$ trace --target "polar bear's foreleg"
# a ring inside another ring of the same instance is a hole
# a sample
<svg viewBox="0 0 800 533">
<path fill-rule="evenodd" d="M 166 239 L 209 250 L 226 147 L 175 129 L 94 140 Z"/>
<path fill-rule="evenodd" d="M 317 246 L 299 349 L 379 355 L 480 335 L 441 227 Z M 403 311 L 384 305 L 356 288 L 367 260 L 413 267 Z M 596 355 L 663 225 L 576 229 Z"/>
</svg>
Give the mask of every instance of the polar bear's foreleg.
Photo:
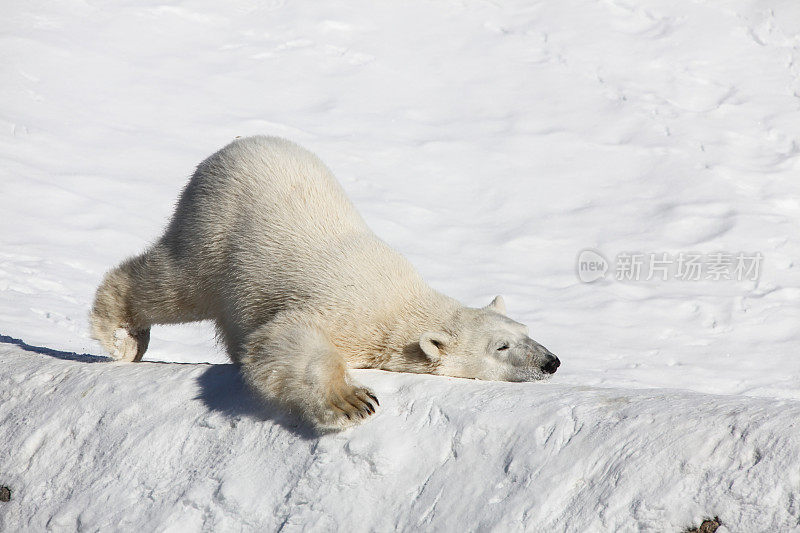
<svg viewBox="0 0 800 533">
<path fill-rule="evenodd" d="M 354 382 L 347 371 L 346 362 L 331 343 L 323 330 L 299 316 L 278 316 L 248 336 L 242 361 L 242 369 L 245 379 L 253 389 L 269 401 L 297 413 L 320 430 L 337 430 L 358 424 L 374 413 L 379 404 L 374 392 Z"/>
</svg>

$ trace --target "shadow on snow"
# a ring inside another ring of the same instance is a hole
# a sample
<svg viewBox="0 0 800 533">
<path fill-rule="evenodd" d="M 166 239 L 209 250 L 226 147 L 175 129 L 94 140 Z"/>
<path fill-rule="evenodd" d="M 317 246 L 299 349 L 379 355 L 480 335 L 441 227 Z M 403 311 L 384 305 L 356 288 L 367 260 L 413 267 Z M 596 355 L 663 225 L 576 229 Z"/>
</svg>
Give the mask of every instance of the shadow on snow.
<svg viewBox="0 0 800 533">
<path fill-rule="evenodd" d="M 80 354 L 73 352 L 57 350 L 45 347 L 30 345 L 20 339 L 5 335 L 0 334 L 0 342 L 15 345 L 27 351 L 52 357 L 64 360 L 68 360 L 88 363 L 107 362 L 113 360 L 107 357 L 88 354 Z"/>
<path fill-rule="evenodd" d="M 210 410 L 220 412 L 226 416 L 235 419 L 247 417 L 262 421 L 271 421 L 304 439 L 313 439 L 319 436 L 314 429 L 295 416 L 259 399 L 245 383 L 237 366 L 233 364 L 179 363 L 150 361 L 145 361 L 136 364 L 150 364 L 208 366 L 197 379 L 201 393 L 196 397 Z M 31 345 L 20 339 L 0 334 L 0 342 L 15 345 L 26 351 L 48 356 L 63 360 L 86 363 L 114 362 L 112 358 L 88 354 L 57 350 L 51 348 Z"/>
<path fill-rule="evenodd" d="M 198 397 L 209 410 L 220 412 L 232 418 L 248 417 L 263 421 L 269 420 L 304 439 L 314 439 L 319 436 L 314 429 L 295 416 L 284 411 L 258 398 L 252 390 L 245 383 L 237 365 L 231 364 L 212 364 L 197 378 L 201 391 Z"/>
</svg>

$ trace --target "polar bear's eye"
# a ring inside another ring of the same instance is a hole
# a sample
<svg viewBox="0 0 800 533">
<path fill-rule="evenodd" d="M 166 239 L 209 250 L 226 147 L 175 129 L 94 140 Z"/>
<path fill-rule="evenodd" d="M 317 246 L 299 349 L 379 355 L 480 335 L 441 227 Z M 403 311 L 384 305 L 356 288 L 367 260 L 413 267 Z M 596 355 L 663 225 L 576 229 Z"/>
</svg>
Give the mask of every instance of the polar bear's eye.
<svg viewBox="0 0 800 533">
<path fill-rule="evenodd" d="M 499 351 L 501 351 L 509 349 L 509 345 L 505 343 L 503 344 L 496 349 Z"/>
</svg>

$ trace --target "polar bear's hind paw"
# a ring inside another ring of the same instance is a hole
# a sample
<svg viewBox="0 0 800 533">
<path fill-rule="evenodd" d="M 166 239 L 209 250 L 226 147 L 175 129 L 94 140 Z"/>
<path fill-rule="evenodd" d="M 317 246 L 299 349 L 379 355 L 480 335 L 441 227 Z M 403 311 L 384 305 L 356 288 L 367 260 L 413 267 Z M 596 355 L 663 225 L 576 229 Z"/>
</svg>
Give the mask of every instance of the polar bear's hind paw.
<svg viewBox="0 0 800 533">
<path fill-rule="evenodd" d="M 140 361 L 149 344 L 150 332 L 149 328 L 138 330 L 134 330 L 124 327 L 120 327 L 114 330 L 113 337 L 113 350 L 110 350 L 112 357 L 117 360 L 124 361 Z"/>
</svg>

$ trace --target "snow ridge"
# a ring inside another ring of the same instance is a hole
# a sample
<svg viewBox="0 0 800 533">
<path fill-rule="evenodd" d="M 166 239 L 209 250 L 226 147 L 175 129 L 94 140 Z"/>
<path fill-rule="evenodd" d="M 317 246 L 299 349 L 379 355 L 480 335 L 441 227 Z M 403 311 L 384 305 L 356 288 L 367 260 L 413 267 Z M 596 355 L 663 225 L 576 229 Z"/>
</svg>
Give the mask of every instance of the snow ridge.
<svg viewBox="0 0 800 533">
<path fill-rule="evenodd" d="M 788 530 L 799 525 L 800 474 L 795 467 L 800 448 L 796 433 L 800 403 L 669 390 L 637 391 L 546 383 L 497 383 L 357 370 L 357 378 L 381 394 L 383 409 L 372 421 L 347 432 L 318 437 L 289 415 L 278 414 L 249 395 L 234 365 L 141 363 L 137 364 L 73 361 L 6 345 L 0 350 L 3 444 L 0 454 L 5 484 L 19 489 L 0 515 L 3 530 L 77 530 L 156 528 L 168 531 L 254 529 L 448 530 L 456 523 L 494 530 L 680 530 L 716 514 L 742 531 Z"/>
</svg>

